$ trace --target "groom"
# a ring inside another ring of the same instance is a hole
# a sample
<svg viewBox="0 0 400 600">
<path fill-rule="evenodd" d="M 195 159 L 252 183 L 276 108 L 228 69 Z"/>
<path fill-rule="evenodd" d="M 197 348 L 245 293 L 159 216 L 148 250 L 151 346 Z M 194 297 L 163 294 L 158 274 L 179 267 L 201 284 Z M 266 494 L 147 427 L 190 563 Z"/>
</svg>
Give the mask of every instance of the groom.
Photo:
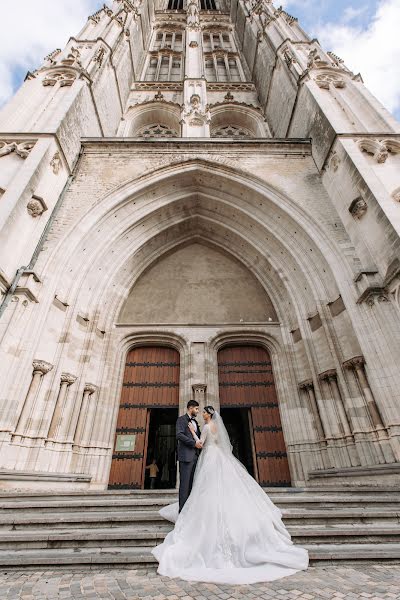
<svg viewBox="0 0 400 600">
<path fill-rule="evenodd" d="M 196 417 L 199 411 L 199 403 L 194 400 L 190 400 L 187 404 L 187 411 L 185 415 L 178 417 L 176 424 L 176 436 L 178 443 L 178 448 L 177 452 L 179 464 L 180 483 L 179 490 L 179 512 L 181 511 L 186 501 L 190 494 L 192 487 L 194 474 L 199 454 L 202 446 L 200 442 L 195 442 L 192 434 L 189 428 L 189 422 L 193 424 L 196 434 L 200 439 L 200 429 L 195 417 Z"/>
</svg>

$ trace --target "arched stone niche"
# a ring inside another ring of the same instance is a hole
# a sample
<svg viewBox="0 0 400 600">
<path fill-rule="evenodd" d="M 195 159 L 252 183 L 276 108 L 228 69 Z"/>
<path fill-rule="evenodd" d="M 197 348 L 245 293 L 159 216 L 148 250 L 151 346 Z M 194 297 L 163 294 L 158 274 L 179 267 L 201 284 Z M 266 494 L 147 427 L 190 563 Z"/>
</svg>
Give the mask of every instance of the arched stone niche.
<svg viewBox="0 0 400 600">
<path fill-rule="evenodd" d="M 270 299 L 262 285 L 244 265 L 230 255 L 210 245 L 197 242 L 182 246 L 175 250 L 163 255 L 144 272 L 133 287 L 119 315 L 118 323 L 168 323 L 197 324 L 277 321 L 277 315 Z"/>
</svg>

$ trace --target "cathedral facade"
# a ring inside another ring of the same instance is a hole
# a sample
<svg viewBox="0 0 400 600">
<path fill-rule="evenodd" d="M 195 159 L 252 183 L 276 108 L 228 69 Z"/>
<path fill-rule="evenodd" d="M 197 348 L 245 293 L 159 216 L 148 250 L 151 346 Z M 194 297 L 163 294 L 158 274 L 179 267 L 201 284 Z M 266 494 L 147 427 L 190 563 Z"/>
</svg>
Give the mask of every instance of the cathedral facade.
<svg viewBox="0 0 400 600">
<path fill-rule="evenodd" d="M 380 485 L 400 480 L 400 126 L 335 54 L 326 51 L 303 31 L 296 19 L 267 0 L 119 0 L 91 15 L 82 30 L 62 49 L 51 53 L 0 113 L 0 355 L 0 489 L 134 489 L 149 485 L 146 467 L 154 458 L 159 466 L 158 487 L 176 486 L 174 422 L 191 397 L 220 409 L 230 433 L 235 453 L 262 486 L 294 486 L 356 483 Z"/>
</svg>

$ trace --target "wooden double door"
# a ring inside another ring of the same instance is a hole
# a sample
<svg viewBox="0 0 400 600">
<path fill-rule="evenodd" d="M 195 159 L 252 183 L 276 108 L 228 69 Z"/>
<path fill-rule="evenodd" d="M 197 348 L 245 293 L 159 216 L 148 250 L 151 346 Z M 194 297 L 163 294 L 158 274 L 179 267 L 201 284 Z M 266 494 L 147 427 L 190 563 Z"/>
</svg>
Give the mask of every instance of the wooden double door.
<svg viewBox="0 0 400 600">
<path fill-rule="evenodd" d="M 143 346 L 132 349 L 128 354 L 125 369 L 116 430 L 109 483 L 109 489 L 141 489 L 148 486 L 149 470 L 145 468 L 155 457 L 158 467 L 157 487 L 174 487 L 176 479 L 176 455 L 175 426 L 179 405 L 180 355 L 175 349 L 164 347 Z M 235 452 L 251 474 L 264 486 L 290 486 L 290 475 L 270 357 L 264 347 L 247 345 L 235 346 L 221 348 L 218 354 L 219 389 L 221 412 L 230 434 Z"/>
</svg>

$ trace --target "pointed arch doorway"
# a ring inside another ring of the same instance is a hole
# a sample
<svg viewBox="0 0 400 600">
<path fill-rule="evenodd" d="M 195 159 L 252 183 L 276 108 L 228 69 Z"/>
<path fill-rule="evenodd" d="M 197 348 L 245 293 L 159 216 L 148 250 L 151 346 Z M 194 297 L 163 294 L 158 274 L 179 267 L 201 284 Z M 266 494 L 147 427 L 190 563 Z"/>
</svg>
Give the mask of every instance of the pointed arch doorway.
<svg viewBox="0 0 400 600">
<path fill-rule="evenodd" d="M 128 353 L 126 361 L 114 442 L 108 489 L 174 488 L 176 484 L 176 454 L 175 425 L 178 414 L 179 400 L 180 356 L 178 351 L 172 348 L 160 346 L 142 346 L 131 349 Z M 151 483 L 149 466 L 154 458 L 157 465 L 156 480 Z"/>
<path fill-rule="evenodd" d="M 267 350 L 261 346 L 247 345 L 224 346 L 218 353 L 219 390 L 221 413 L 230 435 L 235 454 L 262 486 L 273 487 L 291 486 L 291 480 L 288 462 L 270 356 Z"/>
</svg>

